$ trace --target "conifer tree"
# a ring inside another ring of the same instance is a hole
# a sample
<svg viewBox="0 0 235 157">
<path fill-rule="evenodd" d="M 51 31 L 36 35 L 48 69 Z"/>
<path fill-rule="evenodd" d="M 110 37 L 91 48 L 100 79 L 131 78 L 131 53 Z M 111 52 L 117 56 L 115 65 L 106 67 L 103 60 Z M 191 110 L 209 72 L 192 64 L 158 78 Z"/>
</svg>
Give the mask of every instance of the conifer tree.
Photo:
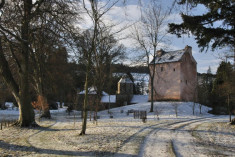
<svg viewBox="0 0 235 157">
<path fill-rule="evenodd" d="M 197 42 L 202 51 L 210 46 L 211 46 L 212 50 L 226 46 L 230 47 L 234 49 L 235 40 L 234 42 L 235 32 L 234 28 L 235 24 L 235 0 L 179 0 L 179 4 L 181 5 L 185 4 L 189 5 L 193 8 L 199 5 L 202 5 L 207 8 L 207 13 L 200 15 L 190 15 L 181 13 L 182 20 L 183 18 L 183 23 L 179 24 L 172 24 L 174 23 L 169 24 L 170 29 L 169 30 L 170 33 L 175 34 L 180 38 L 183 34 L 187 34 L 190 32 L 194 35 Z"/>
<path fill-rule="evenodd" d="M 229 63 L 223 62 L 222 61 L 217 70 L 216 77 L 215 81 L 214 81 L 212 93 L 213 99 L 212 98 L 213 109 L 214 113 L 218 113 L 225 112 L 227 107 L 227 112 L 229 113 L 230 117 L 230 122 L 231 120 L 231 112 L 234 108 L 234 100 L 230 98 L 233 98 L 235 93 L 233 84 L 234 84 L 233 74 L 232 65 L 228 62 Z"/>
</svg>

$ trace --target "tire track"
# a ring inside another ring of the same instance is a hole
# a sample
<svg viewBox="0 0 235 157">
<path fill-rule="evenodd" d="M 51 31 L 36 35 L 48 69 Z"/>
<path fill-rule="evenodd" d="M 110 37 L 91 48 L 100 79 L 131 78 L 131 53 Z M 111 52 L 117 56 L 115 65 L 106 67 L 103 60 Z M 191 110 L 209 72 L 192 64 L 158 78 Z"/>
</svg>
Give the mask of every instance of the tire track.
<svg viewBox="0 0 235 157">
<path fill-rule="evenodd" d="M 154 125 L 147 126 L 141 129 L 137 132 L 131 136 L 126 139 L 126 140 L 122 142 L 120 146 L 117 148 L 116 153 L 116 154 L 121 153 L 123 153 L 124 150 L 123 150 L 126 146 L 127 148 L 127 145 L 131 143 L 135 143 L 135 141 L 139 141 L 141 134 L 144 134 L 146 130 L 147 134 L 149 134 L 149 132 L 151 132 L 154 128 L 165 124 L 163 121 L 162 123 L 152 124 Z M 141 141 L 144 141 L 144 139 L 141 139 Z M 143 144 L 140 144 L 140 148 L 141 146 Z M 150 130 L 150 131 L 147 130 L 151 129 Z"/>
<path fill-rule="evenodd" d="M 190 155 L 195 156 L 201 155 L 201 156 L 205 155 L 206 157 L 205 153 L 206 151 L 204 146 L 203 148 L 200 144 L 196 144 L 195 141 L 190 132 L 192 130 L 188 129 L 182 129 L 192 125 L 193 125 L 196 123 L 202 123 L 204 122 L 212 119 L 212 117 L 208 117 L 203 119 L 197 120 L 193 120 L 195 121 L 185 123 L 177 126 L 174 126 L 172 129 L 172 136 L 171 140 L 172 142 L 173 150 L 175 150 L 175 156 L 186 156 L 190 154 Z M 186 150 L 186 154 L 185 152 Z"/>
<path fill-rule="evenodd" d="M 225 146 L 215 143 L 215 141 L 209 137 L 207 137 L 211 139 L 209 141 L 202 138 L 196 129 L 197 127 L 201 125 L 202 124 L 199 124 L 193 128 L 192 131 L 191 135 L 197 140 L 197 144 L 203 145 L 203 146 L 208 148 L 212 151 L 219 154 L 219 152 L 223 152 L 222 156 L 223 155 L 224 155 L 228 156 L 234 154 L 235 154 L 235 150 L 234 147 L 230 146 Z"/>
<path fill-rule="evenodd" d="M 200 121 L 204 121 L 208 119 L 208 118 L 212 118 L 214 116 L 209 116 L 211 117 L 195 118 L 181 121 L 173 122 L 160 126 L 157 127 L 152 129 L 149 133 L 147 137 L 145 137 L 144 143 L 139 147 L 144 149 L 140 149 L 138 157 L 139 156 L 144 156 L 146 155 L 146 151 L 148 146 L 148 140 L 152 138 L 153 135 L 153 137 L 157 136 L 158 132 L 163 131 L 173 131 L 178 128 L 182 128 L 183 127 Z M 167 142 L 163 142 L 168 145 L 168 152 L 170 147 L 172 153 L 169 155 L 173 156 L 177 156 L 175 152 L 176 152 L 174 145 L 174 143 L 171 138 Z M 182 125 L 175 127 L 171 128 L 171 126 L 177 125 L 180 124 Z M 153 143 L 154 145 L 154 142 Z M 152 148 L 152 145 L 151 146 Z"/>
<path fill-rule="evenodd" d="M 235 155 L 234 147 L 232 147 L 222 146 L 210 141 L 206 141 L 201 138 L 196 138 L 198 137 L 193 136 L 193 131 L 195 132 L 195 123 L 200 123 L 196 125 L 196 126 L 200 125 L 204 122 L 212 121 L 217 121 L 215 120 L 220 118 L 218 118 L 213 117 L 209 118 L 202 121 L 195 121 L 192 123 L 190 123 L 178 126 L 174 128 L 175 136 L 173 136 L 173 145 L 175 148 L 173 149 L 177 150 L 177 147 L 180 147 L 181 142 L 180 139 L 182 139 L 182 135 L 180 136 L 182 133 L 185 138 L 189 138 L 191 142 L 187 142 L 193 146 L 191 149 L 194 149 L 198 156 L 200 152 L 200 155 L 211 156 L 219 155 L 220 156 L 233 156 L 234 153 Z M 177 154 L 175 155 L 177 156 L 182 156 L 179 152 L 180 150 L 175 152 L 179 153 Z M 188 127 L 190 128 L 182 130 L 184 128 Z M 184 149 L 182 150 L 186 149 L 181 147 L 181 150 Z"/>
</svg>

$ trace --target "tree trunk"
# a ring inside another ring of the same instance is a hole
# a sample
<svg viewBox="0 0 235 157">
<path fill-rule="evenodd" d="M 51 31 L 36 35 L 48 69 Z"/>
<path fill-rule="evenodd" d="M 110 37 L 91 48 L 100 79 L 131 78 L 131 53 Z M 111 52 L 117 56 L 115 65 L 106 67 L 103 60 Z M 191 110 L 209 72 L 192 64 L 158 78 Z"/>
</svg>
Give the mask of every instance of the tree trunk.
<svg viewBox="0 0 235 157">
<path fill-rule="evenodd" d="M 42 108 L 42 116 L 41 114 L 40 118 L 49 118 L 50 120 L 51 116 L 49 108 L 49 105 L 47 101 L 47 98 L 46 97 L 42 95 L 38 95 L 38 100 L 37 100 L 40 105 Z"/>
<path fill-rule="evenodd" d="M 46 92 L 44 85 L 45 81 L 42 74 L 46 72 L 42 70 L 46 68 L 43 66 L 42 62 L 37 55 L 36 55 L 32 57 L 34 62 L 35 62 L 34 73 L 34 79 L 32 80 L 36 81 L 34 83 L 35 91 L 36 91 L 38 96 L 37 99 L 37 106 L 39 106 L 41 110 L 42 108 L 42 113 L 40 117 L 40 118 L 44 117 L 45 118 L 51 118 L 50 110 L 49 109 L 49 105 L 47 101 Z"/>
<path fill-rule="evenodd" d="M 35 115 L 30 101 L 28 73 L 28 58 L 26 57 L 22 60 L 25 61 L 23 65 L 22 63 L 20 78 L 20 86 L 17 84 L 13 77 L 11 72 L 7 61 L 4 55 L 1 43 L 1 38 L 0 40 L 0 73 L 2 74 L 3 78 L 6 83 L 8 87 L 11 91 L 18 104 L 19 108 L 19 118 L 17 123 L 15 124 L 18 126 L 26 127 L 29 126 L 37 126 L 37 124 L 35 122 Z"/>
<path fill-rule="evenodd" d="M 199 109 L 200 107 L 200 114 L 202 114 L 201 109 L 202 109 L 202 105 L 200 103 Z"/>
<path fill-rule="evenodd" d="M 228 100 L 227 98 L 228 107 L 229 119 L 230 123 L 231 121 L 231 117 L 230 104 L 230 98 L 228 93 Z"/>
<path fill-rule="evenodd" d="M 80 135 L 85 135 L 86 130 L 87 118 L 87 111 L 88 97 L 88 71 L 89 73 L 88 69 L 86 74 L 85 89 L 85 95 L 84 99 L 83 112 L 83 116 L 82 129 Z"/>
<path fill-rule="evenodd" d="M 21 42 L 22 52 L 21 70 L 20 73 L 20 83 L 19 87 L 20 87 L 19 97 L 20 99 L 16 102 L 18 102 L 20 114 L 19 116 L 18 125 L 22 127 L 33 126 L 37 125 L 36 124 L 35 120 L 35 116 L 33 108 L 30 100 L 29 83 L 29 44 L 28 42 L 30 34 L 29 33 L 30 26 L 29 25 L 30 21 L 30 17 L 32 6 L 32 1 L 28 0 L 24 0 L 24 16 L 22 20 L 21 33 L 21 34 L 23 41 Z"/>
<path fill-rule="evenodd" d="M 88 81 L 89 73 L 91 62 L 91 54 L 88 54 L 88 64 L 86 68 L 86 73 L 85 88 L 85 94 L 84 99 L 83 112 L 83 116 L 82 129 L 80 135 L 85 135 L 86 130 L 87 118 L 88 110 L 87 112 L 88 98 Z"/>
<path fill-rule="evenodd" d="M 85 135 L 87 120 L 87 114 L 88 96 L 88 80 L 89 74 L 91 67 L 91 61 L 92 63 L 91 56 L 92 54 L 96 54 L 96 44 L 98 29 L 98 24 L 99 18 L 96 16 L 98 16 L 97 11 L 95 7 L 95 5 L 97 5 L 98 4 L 94 2 L 96 1 L 90 1 L 91 6 L 92 10 L 92 15 L 94 19 L 93 39 L 92 40 L 91 49 L 87 51 L 87 58 L 88 56 L 87 63 L 88 61 L 86 68 L 86 72 L 85 89 L 84 105 L 83 108 L 83 118 L 82 129 L 80 135 Z M 83 2 L 84 4 L 84 1 Z"/>
<path fill-rule="evenodd" d="M 193 116 L 195 113 L 195 102 L 193 102 Z"/>
<path fill-rule="evenodd" d="M 151 105 L 150 112 L 153 112 L 153 108 L 154 104 L 153 102 L 154 100 L 153 99 L 154 85 L 155 71 L 156 65 L 155 61 L 156 57 L 156 47 L 154 44 L 154 48 L 153 63 L 153 70 L 151 75 L 151 71 L 149 71 L 151 82 Z M 157 94 L 156 90 L 155 93 Z M 150 70 L 150 68 L 148 69 Z"/>
<path fill-rule="evenodd" d="M 153 90 L 154 86 L 153 88 L 154 82 L 152 81 L 154 81 L 152 76 L 150 76 L 151 82 L 151 105 L 150 112 L 153 112 L 153 104 L 154 106 L 153 99 Z"/>
<path fill-rule="evenodd" d="M 24 57 L 24 62 L 22 63 L 20 77 L 20 88 L 19 97 L 17 102 L 19 106 L 19 113 L 20 111 L 19 119 L 17 125 L 22 126 L 20 127 L 34 126 L 36 125 L 35 120 L 35 116 L 33 108 L 31 102 L 30 98 L 29 85 L 29 63 L 29 59 L 27 54 L 28 52 L 28 45 L 26 44 L 24 44 L 24 49 L 25 51 L 21 53 L 25 54 Z M 17 98 L 16 99 L 17 101 Z"/>
<path fill-rule="evenodd" d="M 35 116 L 34 111 L 31 104 L 29 100 L 30 99 L 26 97 L 22 97 L 22 98 L 19 99 L 21 100 L 17 100 L 17 102 L 19 106 L 19 118 L 15 125 L 22 127 L 28 127 L 32 126 L 33 127 L 38 126 L 35 121 Z"/>
<path fill-rule="evenodd" d="M 63 96 L 62 91 L 63 90 L 59 89 L 60 91 L 60 101 L 59 105 L 60 103 L 60 108 L 64 107 L 62 106 L 63 102 L 63 98 L 62 94 Z"/>
<path fill-rule="evenodd" d="M 46 94 L 45 95 L 45 90 L 43 85 L 44 81 L 43 82 L 42 74 L 40 75 L 38 75 L 38 79 L 35 80 L 37 80 L 36 85 L 37 83 L 37 87 L 36 89 L 38 93 L 37 102 L 39 106 L 40 106 L 42 110 L 42 114 L 41 114 L 40 118 L 48 118 L 50 119 L 51 117 L 49 105 L 47 101 L 47 97 L 45 96 Z"/>
</svg>

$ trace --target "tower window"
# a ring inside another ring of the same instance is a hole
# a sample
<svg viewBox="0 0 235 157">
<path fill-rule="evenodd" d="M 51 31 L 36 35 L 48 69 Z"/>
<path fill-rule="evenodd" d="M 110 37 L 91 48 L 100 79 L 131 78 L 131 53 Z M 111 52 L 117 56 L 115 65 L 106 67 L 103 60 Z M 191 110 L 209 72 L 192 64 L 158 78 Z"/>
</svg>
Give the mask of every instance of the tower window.
<svg viewBox="0 0 235 157">
<path fill-rule="evenodd" d="M 175 68 L 172 70 L 175 71 Z"/>
<path fill-rule="evenodd" d="M 163 71 L 163 67 L 161 67 L 161 73 Z"/>
<path fill-rule="evenodd" d="M 187 79 L 186 81 L 186 85 L 188 83 Z"/>
</svg>

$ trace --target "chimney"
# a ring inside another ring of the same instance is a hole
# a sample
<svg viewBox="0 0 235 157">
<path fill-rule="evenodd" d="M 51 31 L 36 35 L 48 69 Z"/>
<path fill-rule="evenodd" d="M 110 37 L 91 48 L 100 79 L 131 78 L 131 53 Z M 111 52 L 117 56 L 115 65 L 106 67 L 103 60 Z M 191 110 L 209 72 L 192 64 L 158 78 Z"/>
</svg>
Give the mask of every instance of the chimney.
<svg viewBox="0 0 235 157">
<path fill-rule="evenodd" d="M 163 54 L 164 53 L 163 49 L 161 49 L 157 51 L 157 57 L 161 57 Z"/>
<path fill-rule="evenodd" d="M 192 55 L 192 47 L 187 45 L 186 45 L 184 50 L 188 52 Z"/>
</svg>

